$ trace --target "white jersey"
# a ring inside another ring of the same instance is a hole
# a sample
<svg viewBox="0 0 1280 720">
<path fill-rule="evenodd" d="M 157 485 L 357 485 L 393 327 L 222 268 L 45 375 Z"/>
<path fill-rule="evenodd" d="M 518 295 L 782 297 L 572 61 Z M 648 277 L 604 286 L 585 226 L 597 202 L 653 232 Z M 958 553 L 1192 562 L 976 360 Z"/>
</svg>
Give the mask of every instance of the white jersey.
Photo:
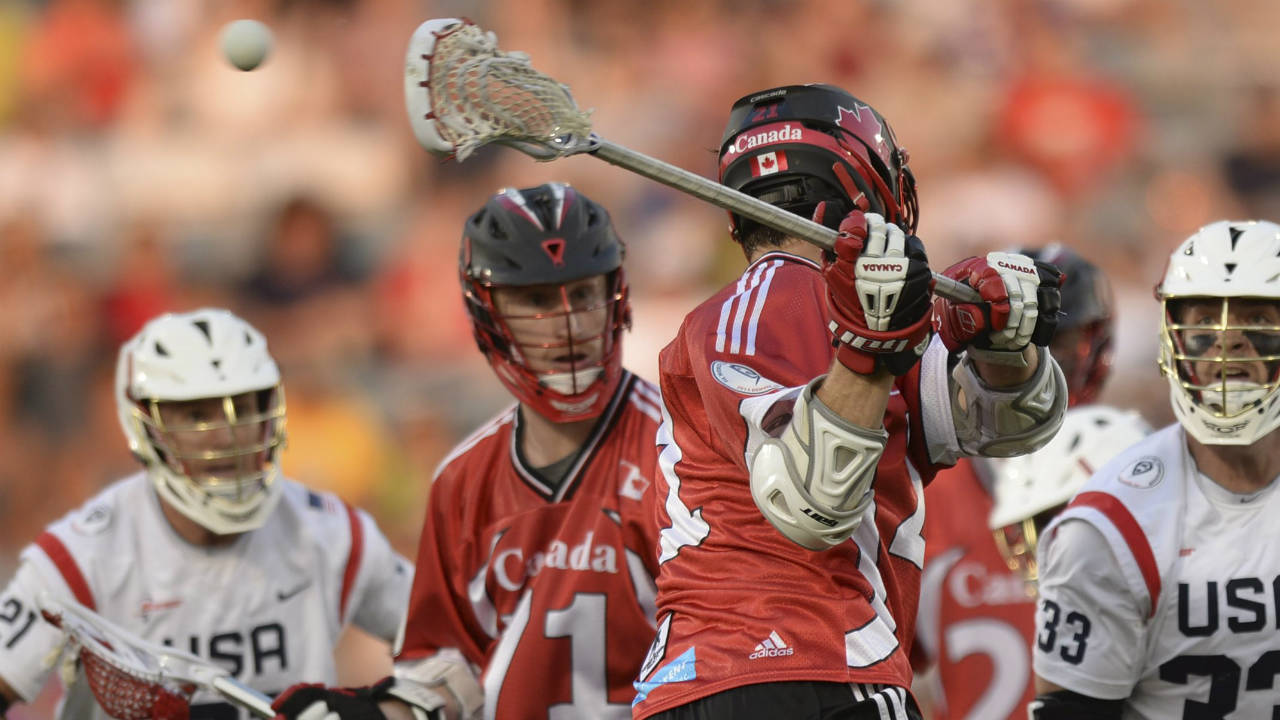
<svg viewBox="0 0 1280 720">
<path fill-rule="evenodd" d="M 264 525 L 221 547 L 197 547 L 180 538 L 165 519 L 151 481 L 141 473 L 118 482 L 52 525 L 22 553 L 20 568 L 0 598 L 0 675 L 27 702 L 37 695 L 51 674 L 62 638 L 58 630 L 39 619 L 33 600 L 42 589 L 60 600 L 75 600 L 146 640 L 179 648 L 220 665 L 251 687 L 272 695 L 302 681 L 331 684 L 336 681 L 333 648 L 345 623 L 351 623 L 391 643 L 405 611 L 413 572 L 409 563 L 397 555 L 367 513 L 350 508 L 331 494 L 316 492 L 283 478 L 282 498 Z M 66 694 L 60 716 L 79 720 L 107 718 L 92 702 L 82 679 Z M 191 720 L 247 717 L 211 695 L 199 691 L 193 700 Z"/>
<path fill-rule="evenodd" d="M 1280 497 L 1275 484 L 1247 496 L 1228 491 L 1197 472 L 1180 425 L 1172 425 L 1136 444 L 1100 470 L 1045 532 L 1040 545 L 1041 574 L 1034 665 L 1038 676 L 1069 690 L 1102 699 L 1127 699 L 1123 717 L 1147 719 L 1190 718 L 1269 719 L 1280 702 L 1280 535 Z"/>
</svg>

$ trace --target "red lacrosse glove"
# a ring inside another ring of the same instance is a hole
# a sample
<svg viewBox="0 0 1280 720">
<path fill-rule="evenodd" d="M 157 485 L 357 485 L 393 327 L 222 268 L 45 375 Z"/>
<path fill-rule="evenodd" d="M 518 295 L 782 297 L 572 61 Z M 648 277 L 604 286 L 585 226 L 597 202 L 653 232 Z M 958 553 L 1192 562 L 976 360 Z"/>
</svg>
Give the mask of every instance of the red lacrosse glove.
<svg viewBox="0 0 1280 720">
<path fill-rule="evenodd" d="M 906 374 L 916 363 L 923 353 L 931 332 L 931 274 L 923 245 L 917 237 L 905 235 L 901 228 L 885 221 L 881 215 L 854 210 L 840 224 L 833 252 L 826 254 L 823 271 L 828 290 L 829 325 L 837 358 L 845 367 L 859 374 L 870 374 L 884 368 L 894 375 Z M 820 203 L 814 214 L 814 220 L 821 223 L 825 205 Z"/>
<path fill-rule="evenodd" d="M 386 691 L 394 684 L 394 679 L 388 677 L 369 687 L 351 688 L 328 687 L 318 684 L 296 684 L 285 690 L 272 704 L 272 708 L 277 713 L 274 720 L 387 720 L 378 706 L 379 701 L 390 698 Z"/>
<path fill-rule="evenodd" d="M 934 326 L 949 351 L 956 352 L 971 345 L 980 349 L 1020 353 L 1028 344 L 1047 345 L 1056 329 L 1060 315 L 1062 274 L 1055 266 L 1015 253 L 991 252 L 985 257 L 970 257 L 948 268 L 943 274 L 977 290 L 983 303 L 963 303 L 940 297 L 934 299 Z"/>
</svg>

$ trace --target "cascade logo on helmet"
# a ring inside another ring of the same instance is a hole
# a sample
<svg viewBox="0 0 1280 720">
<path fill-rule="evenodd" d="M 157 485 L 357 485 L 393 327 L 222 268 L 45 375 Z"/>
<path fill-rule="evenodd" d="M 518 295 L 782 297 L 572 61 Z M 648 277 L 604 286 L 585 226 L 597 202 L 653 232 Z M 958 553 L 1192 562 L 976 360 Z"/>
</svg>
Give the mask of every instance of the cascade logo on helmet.
<svg viewBox="0 0 1280 720">
<path fill-rule="evenodd" d="M 788 90 L 787 88 L 779 88 L 777 89 L 765 91 L 750 97 L 749 102 L 756 103 L 762 100 L 786 95 Z"/>
</svg>

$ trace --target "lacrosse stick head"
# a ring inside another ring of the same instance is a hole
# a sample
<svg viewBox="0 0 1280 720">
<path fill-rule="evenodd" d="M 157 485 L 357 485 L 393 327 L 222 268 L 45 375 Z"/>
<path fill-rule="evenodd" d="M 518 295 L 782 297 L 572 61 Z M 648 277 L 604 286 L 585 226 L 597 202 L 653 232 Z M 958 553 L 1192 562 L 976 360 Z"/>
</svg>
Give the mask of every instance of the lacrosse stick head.
<svg viewBox="0 0 1280 720">
<path fill-rule="evenodd" d="M 731 109 L 719 153 L 719 177 L 722 184 L 807 218 L 820 202 L 828 202 L 828 217 L 838 220 L 854 208 L 878 213 L 912 233 L 917 223 L 917 202 L 914 178 L 907 165 L 908 157 L 882 115 L 838 86 L 820 84 L 782 86 L 754 93 L 738 99 Z M 739 237 L 746 221 L 730 212 L 731 226 Z"/>
<path fill-rule="evenodd" d="M 131 636 L 85 608 L 43 596 L 39 602 L 44 619 L 64 631 L 68 640 L 67 652 L 77 657 L 90 690 L 104 712 L 121 720 L 188 720 L 191 697 L 201 682 L 191 668 L 204 664 L 199 659 L 171 649 L 151 645 Z"/>
<path fill-rule="evenodd" d="M 405 86 L 406 107 L 415 136 L 423 147 L 437 154 L 454 155 L 461 161 L 481 146 L 492 143 L 507 144 L 538 159 L 548 160 L 589 149 L 591 128 L 588 113 L 578 109 L 567 87 L 533 68 L 526 54 L 499 50 L 495 35 L 464 19 L 447 18 L 428 20 L 420 25 L 411 38 L 405 61 Z"/>
</svg>

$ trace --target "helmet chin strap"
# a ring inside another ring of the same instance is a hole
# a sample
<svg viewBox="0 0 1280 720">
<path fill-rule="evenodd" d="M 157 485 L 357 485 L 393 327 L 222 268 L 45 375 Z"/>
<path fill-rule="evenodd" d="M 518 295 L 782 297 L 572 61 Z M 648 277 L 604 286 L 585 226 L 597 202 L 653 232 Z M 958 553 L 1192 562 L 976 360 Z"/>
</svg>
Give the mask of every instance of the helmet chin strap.
<svg viewBox="0 0 1280 720">
<path fill-rule="evenodd" d="M 1256 405 L 1266 397 L 1267 393 L 1265 388 L 1253 382 L 1239 381 L 1226 381 L 1225 386 L 1225 408 L 1222 404 L 1224 394 L 1221 389 L 1208 389 L 1201 391 L 1203 405 L 1210 408 L 1227 417 L 1233 417 L 1250 407 Z"/>
<path fill-rule="evenodd" d="M 539 379 L 540 385 L 562 395 L 576 395 L 586 390 L 604 371 L 600 366 L 587 369 L 569 372 L 543 374 Z"/>
</svg>

